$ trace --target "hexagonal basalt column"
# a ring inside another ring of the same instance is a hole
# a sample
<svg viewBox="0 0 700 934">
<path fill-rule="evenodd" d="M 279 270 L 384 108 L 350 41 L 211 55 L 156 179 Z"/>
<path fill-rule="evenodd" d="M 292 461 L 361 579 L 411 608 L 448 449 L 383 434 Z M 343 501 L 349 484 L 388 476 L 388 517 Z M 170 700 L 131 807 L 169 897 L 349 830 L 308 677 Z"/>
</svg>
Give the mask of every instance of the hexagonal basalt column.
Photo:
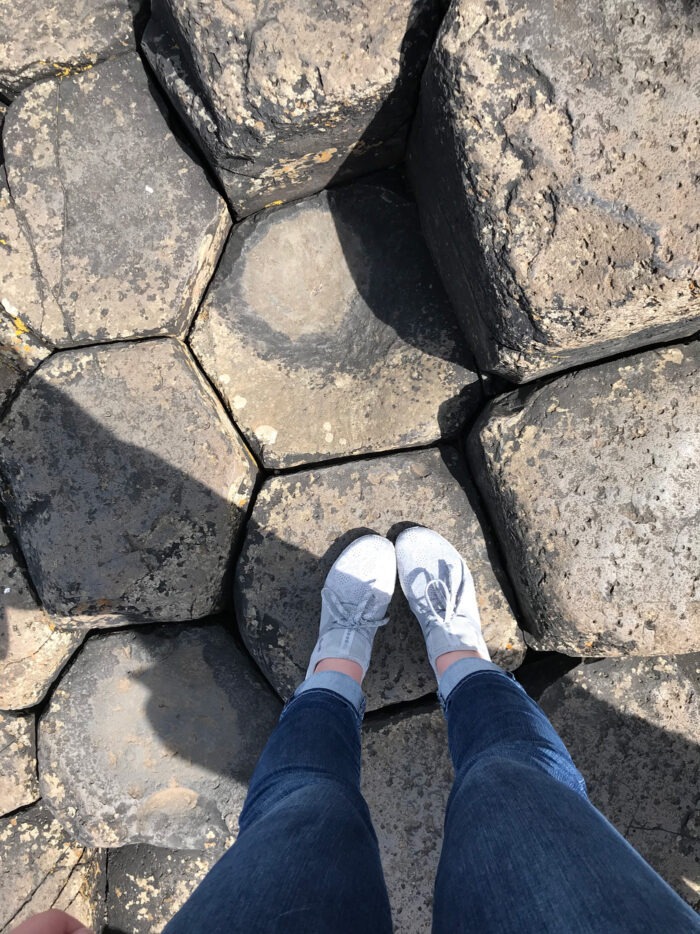
<svg viewBox="0 0 700 934">
<path fill-rule="evenodd" d="M 700 909 L 698 862 L 700 759 L 700 653 L 685 656 L 620 659 L 610 659 L 578 666 L 545 692 L 540 701 L 585 778 L 591 800 L 641 854 L 696 911 Z"/>
<path fill-rule="evenodd" d="M 700 643 L 700 607 L 696 590 L 700 540 L 697 500 L 700 478 L 700 341 L 646 352 L 561 377 L 527 394 L 523 390 L 495 399 L 470 436 L 471 459 L 532 634 L 527 641 L 537 648 L 587 656 L 692 652 Z"/>
<path fill-rule="evenodd" d="M 219 0 L 159 0 L 152 4 L 152 16 L 144 35 L 144 51 L 169 96 L 207 154 L 239 216 L 315 193 L 340 176 L 360 175 L 400 160 L 415 106 L 419 78 L 444 7 L 441 0 L 325 0 L 232 4 Z"/>
<path fill-rule="evenodd" d="M 0 429 L 0 464 L 9 482 L 7 506 L 33 581 L 47 610 L 57 617 L 58 625 L 104 626 L 129 618 L 137 621 L 184 620 L 205 616 L 224 606 L 224 581 L 256 473 L 252 458 L 184 346 L 174 339 L 164 339 L 61 352 L 45 362 L 19 393 Z"/>
<path fill-rule="evenodd" d="M 282 708 L 278 700 L 222 625 L 191 627 L 160 627 L 146 632 L 131 630 L 91 636 L 55 691 L 39 725 L 39 771 L 42 794 L 58 817 L 75 837 L 87 845 L 117 846 L 140 842 L 180 849 L 220 850 L 232 842 L 252 772 Z"/>
<path fill-rule="evenodd" d="M 632 6 L 612 0 L 553 5 L 547 0 L 505 0 L 496 6 L 488 0 L 453 0 L 425 70 L 418 113 L 413 127 L 408 160 L 427 239 L 481 369 L 496 371 L 518 382 L 656 342 L 692 335 L 700 326 L 700 292 L 696 280 L 700 253 L 697 228 L 697 88 L 700 77 L 700 19 L 697 5 L 640 0 Z"/>
<path fill-rule="evenodd" d="M 279 694 L 286 700 L 302 680 L 318 633 L 322 585 L 330 566 L 346 544 L 363 532 L 394 533 L 407 525 L 422 524 L 436 529 L 456 546 L 473 572 L 485 636 L 495 662 L 515 669 L 524 655 L 522 638 L 500 584 L 500 569 L 488 528 L 484 526 L 464 467 L 452 449 L 423 451 L 349 463 L 268 479 L 258 495 L 235 574 L 235 597 L 238 623 L 247 647 Z M 398 587 L 388 613 L 392 622 L 377 633 L 371 666 L 364 683 L 370 709 L 424 695 L 435 689 L 435 679 L 428 663 L 420 627 Z"/>
<path fill-rule="evenodd" d="M 414 205 L 384 183 L 359 183 L 247 219 L 235 228 L 193 331 L 190 344 L 248 440 L 267 467 L 284 467 L 341 456 L 430 443 L 454 432 L 477 410 L 482 397 L 478 375 L 423 241 Z"/>
<path fill-rule="evenodd" d="M 54 0 L 49 5 L 41 0 L 0 0 L 0 34 L 3 38 L 0 48 L 0 94 L 11 99 L 25 86 L 41 78 L 65 76 L 71 70 L 82 70 L 111 55 L 122 53 L 135 45 L 133 19 L 139 3 L 129 0 Z"/>
<path fill-rule="evenodd" d="M 31 291 L 12 300 L 21 319 L 48 342 L 61 347 L 138 336 L 165 334 L 184 336 L 216 263 L 231 222 L 228 209 L 192 156 L 170 131 L 161 101 L 152 89 L 139 56 L 128 54 L 61 81 L 40 83 L 26 90 L 9 108 L 3 133 L 9 189 L 23 237 L 31 244 L 33 265 Z M 5 246 L 15 264 L 26 245 L 17 233 Z M 0 286 L 16 287 L 19 272 L 12 266 L 0 273 Z"/>
</svg>

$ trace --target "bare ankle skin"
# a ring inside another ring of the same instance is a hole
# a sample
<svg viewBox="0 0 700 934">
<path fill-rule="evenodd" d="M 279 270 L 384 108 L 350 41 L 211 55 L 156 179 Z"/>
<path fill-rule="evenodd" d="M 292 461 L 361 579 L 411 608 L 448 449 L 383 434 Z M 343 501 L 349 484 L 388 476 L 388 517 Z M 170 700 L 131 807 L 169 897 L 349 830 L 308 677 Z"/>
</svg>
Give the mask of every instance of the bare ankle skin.
<svg viewBox="0 0 700 934">
<path fill-rule="evenodd" d="M 470 650 L 458 650 L 445 653 L 437 657 L 436 661 L 437 675 L 441 677 L 450 665 L 456 661 L 463 658 L 483 658 L 478 652 Z"/>
<path fill-rule="evenodd" d="M 362 667 L 356 662 L 345 659 L 337 658 L 327 658 L 320 661 L 314 669 L 314 673 L 318 673 L 324 671 L 336 671 L 348 675 L 361 686 L 363 676 Z M 453 654 L 462 654 L 460 653 L 450 653 Z"/>
</svg>

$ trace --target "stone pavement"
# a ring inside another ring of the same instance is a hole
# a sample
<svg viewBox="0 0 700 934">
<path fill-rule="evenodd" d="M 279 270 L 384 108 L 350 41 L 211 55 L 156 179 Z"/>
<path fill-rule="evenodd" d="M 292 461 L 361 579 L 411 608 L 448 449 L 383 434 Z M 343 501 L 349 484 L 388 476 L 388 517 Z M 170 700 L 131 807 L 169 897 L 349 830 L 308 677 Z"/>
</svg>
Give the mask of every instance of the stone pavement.
<svg viewBox="0 0 700 934">
<path fill-rule="evenodd" d="M 643 0 L 627 13 L 613 0 L 564 9 L 539 3 L 417 0 L 276 0 L 273 10 L 209 0 L 153 0 L 150 21 L 136 0 L 72 4 L 0 0 L 0 127 L 0 933 L 50 905 L 74 912 L 98 931 L 158 934 L 235 835 L 251 771 L 285 700 L 301 680 L 316 636 L 322 579 L 343 545 L 370 529 L 393 538 L 410 523 L 437 528 L 461 551 L 473 571 L 489 651 L 539 698 L 587 779 L 592 800 L 689 903 L 700 908 L 700 602 L 698 595 L 700 456 L 700 321 L 696 211 L 698 9 Z M 397 934 L 429 932 L 433 882 L 453 768 L 418 625 L 397 593 L 368 672 L 363 784 L 382 850 Z"/>
</svg>

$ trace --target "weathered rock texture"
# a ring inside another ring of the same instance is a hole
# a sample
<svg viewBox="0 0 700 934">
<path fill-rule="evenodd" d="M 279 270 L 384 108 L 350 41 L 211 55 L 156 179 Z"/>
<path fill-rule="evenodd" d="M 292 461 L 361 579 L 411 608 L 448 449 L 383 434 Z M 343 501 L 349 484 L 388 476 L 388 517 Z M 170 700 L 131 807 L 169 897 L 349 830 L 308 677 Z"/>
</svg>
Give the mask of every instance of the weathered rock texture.
<svg viewBox="0 0 700 934">
<path fill-rule="evenodd" d="M 61 346 L 160 334 L 184 335 L 214 268 L 230 224 L 229 211 L 203 171 L 169 129 L 162 102 L 153 93 L 139 56 L 132 53 L 61 81 L 43 82 L 26 90 L 9 109 L 3 133 L 8 184 L 23 234 L 30 240 L 35 265 L 29 298 L 11 299 L 23 321 L 50 343 Z M 1 275 L 17 293 L 26 277 L 25 243 L 10 251 L 10 268 Z"/>
<path fill-rule="evenodd" d="M 393 720 L 383 726 L 364 728 L 363 733 L 363 793 L 368 803 L 377 835 L 391 904 L 395 934 L 416 934 L 430 930 L 434 880 L 442 845 L 445 810 L 454 775 L 448 751 L 446 726 L 441 710 L 419 713 L 400 720 Z"/>
<path fill-rule="evenodd" d="M 0 520 L 0 710 L 19 710 L 39 703 L 60 671 L 85 637 L 82 632 L 65 632 L 57 629 L 37 601 L 19 557 L 6 529 Z"/>
<path fill-rule="evenodd" d="M 700 653 L 683 657 L 606 660 L 577 667 L 542 695 L 541 704 L 557 729 L 586 780 L 591 800 L 676 891 L 698 911 L 700 907 L 700 872 L 697 861 L 700 850 L 700 803 L 697 796 L 700 785 Z"/>
<path fill-rule="evenodd" d="M 250 775 L 280 712 L 280 704 L 222 626 L 160 627 L 146 633 L 132 630 L 91 636 L 55 691 L 39 725 L 39 772 L 42 795 L 70 833 L 87 845 L 114 846 L 139 842 L 184 849 L 215 850 L 233 842 Z"/>
<path fill-rule="evenodd" d="M 133 20 L 139 6 L 139 0 L 54 0 L 49 4 L 36 0 L 0 0 L 0 94 L 11 99 L 27 84 L 45 77 L 63 78 L 73 71 L 80 71 L 111 55 L 119 54 L 134 46 Z"/>
<path fill-rule="evenodd" d="M 134 934 L 160 934 L 167 923 L 183 905 L 217 860 L 220 854 L 208 852 L 182 852 L 141 844 L 117 849 L 110 853 L 108 873 L 107 917 L 109 929 Z"/>
<path fill-rule="evenodd" d="M 33 714 L 13 714 L 0 712 L 0 815 L 5 815 L 18 808 L 32 803 L 38 799 L 39 795 L 36 767 L 35 719 Z"/>
<path fill-rule="evenodd" d="M 424 75 L 420 106 L 410 145 L 410 166 L 428 242 L 481 366 L 520 381 L 663 339 L 691 335 L 700 325 L 700 292 L 698 288 L 697 168 L 693 163 L 699 146 L 696 89 L 700 74 L 700 7 L 677 0 L 665 4 L 644 0 L 631 6 L 611 1 L 553 5 L 545 0 L 511 0 L 496 7 L 485 0 L 454 0 L 445 20 Z"/>
<path fill-rule="evenodd" d="M 378 0 L 372 4 L 361 0 L 316 0 L 312 3 L 293 0 L 230 5 L 218 0 L 156 0 L 144 38 L 144 49 L 164 88 L 207 154 L 239 216 L 319 191 L 333 179 L 362 174 L 400 160 L 415 105 L 418 81 L 443 9 L 443 0 Z"/>
<path fill-rule="evenodd" d="M 100 930 L 104 913 L 105 867 L 105 855 L 79 845 L 69 839 L 59 823 L 45 806 L 39 804 L 14 816 L 0 820 L 0 934 L 7 934 L 28 917 L 51 908 L 66 911 L 95 931 Z"/>
<path fill-rule="evenodd" d="M 4 407 L 24 376 L 31 372 L 50 351 L 31 331 L 23 319 L 40 319 L 41 307 L 40 281 L 35 274 L 36 268 L 30 244 L 17 215 L 6 184 L 4 169 L 0 165 L 0 412 Z"/>
<path fill-rule="evenodd" d="M 421 523 L 439 529 L 463 555 L 474 575 L 485 637 L 494 660 L 508 668 L 518 667 L 523 655 L 523 641 L 499 581 L 501 572 L 488 529 L 484 525 L 463 465 L 451 449 L 402 454 L 269 478 L 258 495 L 235 574 L 236 616 L 246 645 L 278 693 L 286 700 L 303 679 L 317 637 L 322 584 L 332 563 L 349 541 L 368 531 L 394 536 L 404 527 Z M 370 709 L 420 696 L 435 690 L 434 677 L 428 663 L 421 630 L 398 587 L 389 610 L 390 624 L 380 629 L 375 640 L 372 663 L 364 683 Z"/>
<path fill-rule="evenodd" d="M 697 587 L 697 560 L 700 544 L 696 491 L 700 488 L 700 343 L 696 342 L 643 353 L 563 376 L 528 394 L 521 390 L 496 400 L 475 427 L 470 438 L 472 464 L 503 549 L 535 647 L 584 656 L 669 654 L 693 651 L 700 645 L 700 602 Z"/>
<path fill-rule="evenodd" d="M 232 411 L 236 422 L 267 467 L 283 467 L 341 456 L 428 443 L 453 433 L 477 410 L 482 396 L 480 381 L 422 238 L 414 205 L 403 196 L 380 184 L 359 183 L 245 220 L 236 228 L 195 325 L 190 345 Z"/>
<path fill-rule="evenodd" d="M 125 621 L 169 621 L 202 618 L 225 604 L 225 580 L 233 544 L 240 530 L 255 474 L 254 464 L 223 408 L 202 377 L 184 346 L 174 339 L 164 339 L 61 352 L 48 359 L 21 390 L 0 430 L 0 463 L 8 481 L 7 508 L 39 597 L 60 626 L 103 626 Z"/>
</svg>

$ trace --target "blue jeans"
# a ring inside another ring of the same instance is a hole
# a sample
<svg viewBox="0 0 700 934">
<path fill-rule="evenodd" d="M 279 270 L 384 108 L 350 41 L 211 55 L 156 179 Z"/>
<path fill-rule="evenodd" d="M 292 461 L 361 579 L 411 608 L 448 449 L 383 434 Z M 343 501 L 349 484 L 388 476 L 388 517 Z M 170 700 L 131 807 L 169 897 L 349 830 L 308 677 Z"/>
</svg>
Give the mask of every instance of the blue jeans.
<svg viewBox="0 0 700 934">
<path fill-rule="evenodd" d="M 457 776 L 446 809 L 444 842 L 435 884 L 433 934 L 615 934 L 680 934 L 700 931 L 700 919 L 587 800 L 584 781 L 545 715 L 510 675 L 490 663 L 469 659 L 452 664 L 441 680 L 439 694 L 447 719 L 450 752 Z M 316 673 L 301 686 L 285 708 L 256 768 L 241 817 L 239 837 L 165 929 L 164 934 L 389 934 L 393 927 L 376 836 L 360 788 L 360 728 L 365 701 L 360 687 L 345 674 Z"/>
</svg>

